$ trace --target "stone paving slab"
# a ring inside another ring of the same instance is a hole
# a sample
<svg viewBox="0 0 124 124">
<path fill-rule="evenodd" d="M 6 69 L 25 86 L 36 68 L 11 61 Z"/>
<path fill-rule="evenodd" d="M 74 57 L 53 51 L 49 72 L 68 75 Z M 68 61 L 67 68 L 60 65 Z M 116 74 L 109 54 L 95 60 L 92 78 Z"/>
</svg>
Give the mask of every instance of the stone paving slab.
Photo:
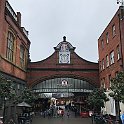
<svg viewBox="0 0 124 124">
<path fill-rule="evenodd" d="M 39 117 L 34 117 L 32 123 L 33 124 L 92 124 L 91 118 L 84 118 L 76 117 L 78 118 L 72 117 L 68 118 L 66 117 L 60 118 L 62 117 L 58 118 L 51 118 L 45 117 L 47 118 Z"/>
</svg>

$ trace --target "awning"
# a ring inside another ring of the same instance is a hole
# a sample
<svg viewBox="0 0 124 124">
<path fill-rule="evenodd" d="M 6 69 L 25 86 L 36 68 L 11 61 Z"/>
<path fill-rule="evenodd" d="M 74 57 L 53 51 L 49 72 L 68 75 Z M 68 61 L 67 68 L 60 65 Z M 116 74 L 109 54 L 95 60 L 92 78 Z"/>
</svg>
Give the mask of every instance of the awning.
<svg viewBox="0 0 124 124">
<path fill-rule="evenodd" d="M 29 103 L 23 102 L 16 105 L 19 107 L 31 107 L 31 105 L 27 104 Z"/>
</svg>

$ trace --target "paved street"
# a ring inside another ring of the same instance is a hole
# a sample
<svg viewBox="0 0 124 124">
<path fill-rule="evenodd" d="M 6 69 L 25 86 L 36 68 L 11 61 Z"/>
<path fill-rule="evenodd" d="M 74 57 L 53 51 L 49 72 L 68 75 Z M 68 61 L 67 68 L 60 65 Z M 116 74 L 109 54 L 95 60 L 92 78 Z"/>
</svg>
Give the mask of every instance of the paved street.
<svg viewBox="0 0 124 124">
<path fill-rule="evenodd" d="M 89 118 L 71 118 L 71 116 L 68 120 L 68 118 L 62 118 L 64 119 L 60 118 L 48 118 L 50 119 L 46 118 L 36 117 L 35 119 L 34 117 L 32 124 L 92 124 L 91 119 Z"/>
<path fill-rule="evenodd" d="M 53 118 L 47 118 L 49 117 L 44 118 L 40 116 L 37 116 L 33 118 L 33 120 L 32 124 L 92 124 L 91 118 L 85 118 L 77 117 L 75 118 L 72 114 L 69 118 L 66 116 L 65 115 L 62 119 L 61 117 L 55 118 L 51 117 Z"/>
</svg>

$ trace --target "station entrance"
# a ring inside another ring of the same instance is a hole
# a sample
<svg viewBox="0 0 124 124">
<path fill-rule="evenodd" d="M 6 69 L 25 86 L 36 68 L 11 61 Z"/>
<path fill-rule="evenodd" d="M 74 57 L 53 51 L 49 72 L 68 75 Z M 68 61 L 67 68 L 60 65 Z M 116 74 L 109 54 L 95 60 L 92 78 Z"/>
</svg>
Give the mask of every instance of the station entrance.
<svg viewBox="0 0 124 124">
<path fill-rule="evenodd" d="M 49 79 L 42 81 L 41 81 L 37 84 L 32 87 L 33 91 L 39 95 L 40 97 L 39 101 L 37 101 L 41 110 L 45 106 L 41 104 L 44 103 L 41 101 L 45 100 L 49 100 L 44 104 L 46 105 L 47 103 L 49 107 L 51 105 L 60 106 L 67 106 L 72 109 L 74 109 L 75 106 L 78 110 L 78 112 L 84 111 L 88 111 L 90 109 L 87 102 L 87 98 L 89 94 L 90 93 L 92 92 L 95 87 L 96 89 L 96 87 L 86 80 L 82 79 L 80 79 L 69 77 L 62 78 L 60 77 L 56 77 L 58 78 Z M 39 108 L 36 109 L 39 110 Z"/>
<path fill-rule="evenodd" d="M 27 78 L 28 84 L 32 89 L 35 93 L 39 95 L 39 100 L 35 103 L 37 110 L 40 110 L 45 108 L 45 107 L 54 105 L 58 106 L 62 105 L 66 106 L 68 105 L 72 107 L 76 106 L 79 112 L 83 110 L 84 111 L 88 109 L 89 109 L 88 102 L 87 104 L 87 99 L 88 95 L 92 92 L 94 88 L 99 87 L 99 68 L 98 63 L 91 62 L 84 59 L 77 55 L 75 52 L 76 47 L 74 47 L 67 41 L 65 36 L 64 36 L 62 41 L 55 47 L 54 48 L 54 53 L 47 58 L 43 60 L 35 62 L 29 62 L 28 67 L 28 73 Z"/>
</svg>

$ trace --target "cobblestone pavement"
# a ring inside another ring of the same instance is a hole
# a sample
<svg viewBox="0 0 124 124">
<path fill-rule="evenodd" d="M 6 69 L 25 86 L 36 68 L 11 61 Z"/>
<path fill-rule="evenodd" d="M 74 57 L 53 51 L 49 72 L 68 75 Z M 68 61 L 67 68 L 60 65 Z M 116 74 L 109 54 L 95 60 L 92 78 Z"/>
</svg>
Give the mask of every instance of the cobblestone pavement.
<svg viewBox="0 0 124 124">
<path fill-rule="evenodd" d="M 44 118 L 40 116 L 37 116 L 33 118 L 32 124 L 92 124 L 91 118 L 87 118 L 75 117 L 72 115 L 68 118 L 67 116 L 62 117 L 64 118 L 58 117 L 59 118 L 55 117 L 51 117 L 51 118 L 46 117 Z"/>
</svg>

